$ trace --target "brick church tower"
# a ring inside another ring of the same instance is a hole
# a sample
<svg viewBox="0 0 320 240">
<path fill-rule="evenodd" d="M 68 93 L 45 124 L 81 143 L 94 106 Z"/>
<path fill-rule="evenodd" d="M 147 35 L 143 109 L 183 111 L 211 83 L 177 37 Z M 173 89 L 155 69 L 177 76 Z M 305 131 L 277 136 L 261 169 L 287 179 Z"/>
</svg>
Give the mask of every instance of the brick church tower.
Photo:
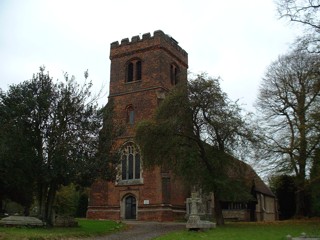
<svg viewBox="0 0 320 240">
<path fill-rule="evenodd" d="M 185 216 L 185 202 L 187 195 L 187 191 L 169 171 L 156 167 L 152 170 L 147 170 L 142 168 L 143 158 L 140 154 L 139 147 L 134 143 L 135 128 L 140 121 L 152 118 L 157 107 L 168 91 L 181 81 L 187 82 L 188 54 L 178 44 L 176 40 L 159 30 L 154 32 L 153 36 L 149 33 L 143 34 L 141 38 L 137 36 L 132 37 L 130 42 L 126 37 L 119 45 L 118 41 L 111 43 L 110 58 L 111 62 L 110 85 L 110 93 L 109 97 L 114 103 L 114 121 L 125 125 L 125 130 L 115 143 L 120 155 L 117 178 L 115 182 L 108 182 L 98 181 L 92 185 L 87 214 L 88 218 L 111 219 L 116 220 L 128 219 L 162 221 L 171 221 Z"/>
</svg>

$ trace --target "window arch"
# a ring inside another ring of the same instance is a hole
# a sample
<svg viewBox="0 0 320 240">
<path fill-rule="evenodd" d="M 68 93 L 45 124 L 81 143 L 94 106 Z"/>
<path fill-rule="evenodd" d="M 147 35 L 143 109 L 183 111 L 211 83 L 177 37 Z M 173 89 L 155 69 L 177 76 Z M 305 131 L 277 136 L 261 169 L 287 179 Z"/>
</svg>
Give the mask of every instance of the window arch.
<svg viewBox="0 0 320 240">
<path fill-rule="evenodd" d="M 140 152 L 138 148 L 134 143 L 130 142 L 123 146 L 122 150 L 121 151 L 121 179 L 122 181 L 131 180 L 140 180 L 141 178 L 141 159 Z"/>
<path fill-rule="evenodd" d="M 128 62 L 127 61 L 126 68 L 126 82 L 129 82 L 138 81 L 142 79 L 142 61 L 139 59 L 133 59 Z"/>
<path fill-rule="evenodd" d="M 133 105 L 128 105 L 126 108 L 126 122 L 131 125 L 133 125 L 135 120 L 135 113 Z"/>
</svg>

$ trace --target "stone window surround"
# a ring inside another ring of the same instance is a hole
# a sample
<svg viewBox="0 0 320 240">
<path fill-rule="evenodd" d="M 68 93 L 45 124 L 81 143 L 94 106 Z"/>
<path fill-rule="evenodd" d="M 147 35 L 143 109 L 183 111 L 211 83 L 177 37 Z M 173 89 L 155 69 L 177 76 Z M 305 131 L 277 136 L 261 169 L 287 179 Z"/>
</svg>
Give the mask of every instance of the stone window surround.
<svg viewBox="0 0 320 240">
<path fill-rule="evenodd" d="M 118 166 L 118 171 L 117 175 L 116 182 L 115 181 L 116 186 L 131 185 L 140 185 L 144 183 L 143 177 L 142 160 L 141 154 L 140 157 L 140 178 L 135 178 L 135 161 L 133 164 L 133 179 L 122 179 L 122 163 L 123 153 L 122 153 L 120 158 L 121 160 Z M 140 153 L 140 149 L 139 148 L 133 141 L 129 141 L 129 142 L 124 143 L 122 147 L 120 149 L 121 152 L 126 151 L 130 150 L 129 149 L 125 150 L 125 148 L 132 147 L 133 147 L 132 153 L 135 155 L 136 153 L 140 154 Z M 127 159 L 127 164 L 128 162 L 128 157 Z M 125 153 L 128 154 L 128 152 Z"/>
<path fill-rule="evenodd" d="M 175 85 L 178 84 L 179 79 L 178 78 L 179 73 L 180 71 L 178 66 L 176 65 L 178 64 L 172 63 L 170 65 L 170 79 L 171 85 Z"/>
<path fill-rule="evenodd" d="M 126 79 L 125 83 L 131 83 L 139 81 L 141 81 L 142 77 L 142 60 L 138 58 L 134 58 L 130 60 L 126 63 L 125 71 L 126 73 Z"/>
<path fill-rule="evenodd" d="M 135 121 L 135 113 L 134 106 L 131 104 L 130 104 L 126 106 L 126 120 L 127 124 L 133 125 Z"/>
</svg>

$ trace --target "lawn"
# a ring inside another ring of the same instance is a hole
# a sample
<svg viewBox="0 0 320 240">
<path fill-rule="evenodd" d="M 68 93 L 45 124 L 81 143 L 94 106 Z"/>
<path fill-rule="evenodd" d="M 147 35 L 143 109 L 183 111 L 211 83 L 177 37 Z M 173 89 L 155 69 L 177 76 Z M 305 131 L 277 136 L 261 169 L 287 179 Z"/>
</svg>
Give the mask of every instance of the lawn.
<svg viewBox="0 0 320 240">
<path fill-rule="evenodd" d="M 157 240 L 205 240 L 209 239 L 220 240 L 285 240 L 287 235 L 289 234 L 295 237 L 300 235 L 303 231 L 309 235 L 315 235 L 320 236 L 320 219 L 318 220 L 306 221 L 285 221 L 269 223 L 228 223 L 222 227 L 218 227 L 209 231 L 201 232 L 191 232 L 186 230 L 182 231 L 173 232 L 167 235 L 157 238 Z M 124 228 L 123 224 L 110 221 L 79 219 L 79 227 L 73 228 L 26 228 L 0 227 L 0 240 L 54 240 L 72 238 L 72 239 L 92 236 L 103 235 L 120 230 Z"/>
<path fill-rule="evenodd" d="M 0 227 L 0 240 L 55 240 L 68 238 L 83 237 L 102 235 L 112 232 L 116 232 L 124 227 L 124 225 L 116 222 L 103 220 L 96 220 L 78 219 L 79 227 L 69 228 L 30 228 L 24 227 L 20 228 L 10 227 Z"/>
<path fill-rule="evenodd" d="M 284 240 L 288 234 L 294 237 L 300 236 L 303 231 L 309 235 L 313 235 L 320 236 L 320 220 L 314 220 L 312 221 L 285 221 L 270 223 L 227 223 L 225 226 L 203 232 L 182 231 L 176 232 L 171 233 L 162 237 L 156 238 L 158 240 L 207 240 L 211 239 L 218 240 Z"/>
</svg>

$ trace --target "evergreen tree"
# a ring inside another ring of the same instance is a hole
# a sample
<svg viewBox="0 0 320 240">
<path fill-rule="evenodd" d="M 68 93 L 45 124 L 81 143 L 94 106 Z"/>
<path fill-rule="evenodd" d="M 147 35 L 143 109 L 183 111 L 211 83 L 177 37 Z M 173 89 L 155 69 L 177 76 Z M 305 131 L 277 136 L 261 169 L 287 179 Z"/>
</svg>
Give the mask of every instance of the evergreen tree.
<svg viewBox="0 0 320 240">
<path fill-rule="evenodd" d="M 40 72 L 34 75 L 32 79 L 17 85 L 12 85 L 6 93 L 2 92 L 0 96 L 0 133 L 0 152 L 1 170 L 0 181 L 7 190 L 11 183 L 15 188 L 20 186 L 20 181 L 25 181 L 25 185 L 35 192 L 39 203 L 39 216 L 50 225 L 52 221 L 52 208 L 56 194 L 62 185 L 67 185 L 71 183 L 90 184 L 99 174 L 104 175 L 101 171 L 103 167 L 96 157 L 98 148 L 98 136 L 102 121 L 102 115 L 97 106 L 96 99 L 92 98 L 90 91 L 92 84 L 87 82 L 81 86 L 75 82 L 75 78 L 65 74 L 65 81 L 54 83 L 49 73 L 45 73 L 45 68 L 41 67 Z M 32 194 L 18 189 L 17 194 L 32 197 Z M 85 78 L 89 77 L 86 70 Z M 12 176 L 17 176 L 14 180 Z"/>
</svg>

